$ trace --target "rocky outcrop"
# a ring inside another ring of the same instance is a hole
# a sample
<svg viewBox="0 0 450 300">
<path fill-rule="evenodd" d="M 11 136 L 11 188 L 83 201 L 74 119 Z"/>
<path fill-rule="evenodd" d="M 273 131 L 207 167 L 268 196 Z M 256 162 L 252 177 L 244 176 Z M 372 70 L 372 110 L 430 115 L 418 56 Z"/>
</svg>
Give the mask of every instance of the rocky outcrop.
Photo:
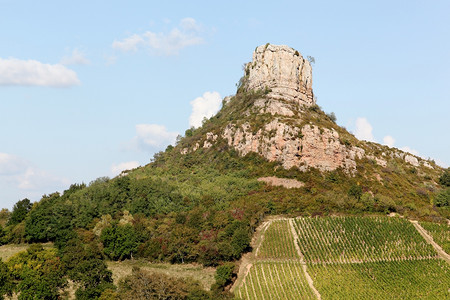
<svg viewBox="0 0 450 300">
<path fill-rule="evenodd" d="M 225 107 L 232 104 L 233 99 L 240 99 L 246 106 L 237 110 L 239 114 L 227 116 L 228 120 L 219 130 L 207 133 L 187 147 L 180 150 L 184 154 L 195 151 L 201 147 L 206 149 L 210 148 L 222 138 L 228 145 L 244 155 L 254 151 L 269 160 L 280 162 L 283 167 L 287 169 L 294 167 L 304 170 L 316 168 L 322 171 L 331 171 L 341 168 L 350 174 L 355 172 L 358 160 L 366 159 L 383 168 L 388 168 L 391 161 L 400 159 L 415 167 L 423 166 L 433 168 L 429 163 L 415 156 L 396 149 L 391 149 L 371 142 L 359 142 L 344 129 L 338 126 L 315 105 L 312 88 L 312 72 L 310 63 L 302 57 L 299 52 L 289 47 L 268 44 L 256 48 L 253 54 L 253 61 L 245 65 L 245 74 L 242 81 L 241 97 L 226 97 L 223 101 Z M 377 181 L 381 180 L 378 174 Z M 249 95 L 255 98 L 245 97 Z"/>
<path fill-rule="evenodd" d="M 287 100 L 302 105 L 310 106 L 315 104 L 312 87 L 312 69 L 308 60 L 304 59 L 300 53 L 288 46 L 267 44 L 257 47 L 253 54 L 253 60 L 246 65 L 245 75 L 246 81 L 246 88 L 250 90 L 261 90 L 270 89 L 270 92 L 267 98 Z"/>
<path fill-rule="evenodd" d="M 321 129 L 314 125 L 307 124 L 301 128 L 283 123 L 276 118 L 254 133 L 250 125 L 246 123 L 239 127 L 237 127 L 231 124 L 226 127 L 222 135 L 228 144 L 244 155 L 250 152 L 255 152 L 260 154 L 270 161 L 279 161 L 284 168 L 288 169 L 292 167 L 297 167 L 304 170 L 310 167 L 317 168 L 322 171 L 330 171 L 340 167 L 352 172 L 356 169 L 355 157 L 361 158 L 361 150 L 341 144 L 339 134 L 333 129 Z"/>
</svg>

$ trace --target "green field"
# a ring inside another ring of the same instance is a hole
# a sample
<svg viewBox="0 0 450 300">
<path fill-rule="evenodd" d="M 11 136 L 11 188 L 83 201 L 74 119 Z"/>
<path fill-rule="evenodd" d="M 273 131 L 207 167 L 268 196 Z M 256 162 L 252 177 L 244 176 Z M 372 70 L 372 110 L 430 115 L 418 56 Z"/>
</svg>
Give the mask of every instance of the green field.
<svg viewBox="0 0 450 300">
<path fill-rule="evenodd" d="M 240 288 L 235 292 L 237 296 L 243 299 L 315 299 L 315 296 L 308 284 L 304 274 L 300 263 L 291 261 L 287 262 L 258 262 L 252 266 L 248 275 L 247 275 Z"/>
<path fill-rule="evenodd" d="M 411 222 L 402 217 L 331 217 L 272 220 L 261 234 L 263 238 L 260 246 L 255 251 L 256 255 L 247 274 L 235 290 L 236 297 L 243 299 L 312 299 L 317 297 L 312 289 L 316 289 L 323 299 L 450 299 L 450 267 L 444 260 L 440 259 L 435 250 L 419 233 Z M 436 242 L 445 240 L 449 230 L 431 223 L 424 225 L 434 234 Z M 295 246 L 296 241 L 301 252 L 301 257 Z M 312 280 L 312 285 L 308 285 L 307 276 Z"/>
<path fill-rule="evenodd" d="M 432 237 L 435 242 L 448 254 L 450 253 L 450 225 L 446 224 L 441 224 L 429 222 L 420 222 L 420 224 Z"/>
<path fill-rule="evenodd" d="M 376 217 L 327 217 L 323 218 L 306 218 L 296 219 L 296 228 L 299 238 L 299 246 L 307 262 L 316 263 L 345 262 L 380 261 L 404 259 L 436 257 L 436 253 L 432 246 L 427 243 L 410 222 L 402 218 Z"/>
<path fill-rule="evenodd" d="M 294 241 L 291 231 L 291 227 L 288 220 L 274 220 L 270 225 L 266 231 L 265 230 L 263 241 L 256 256 L 259 258 L 299 258 L 298 254 L 295 248 Z"/>
<path fill-rule="evenodd" d="M 424 260 L 408 260 L 402 261 L 332 264 L 317 264 L 308 266 L 308 271 L 313 279 L 315 287 L 319 290 L 323 299 L 361 299 L 365 298 L 374 299 L 450 299 L 449 289 L 450 287 L 450 269 L 448 264 L 444 261 L 440 259 L 426 259 Z"/>
</svg>

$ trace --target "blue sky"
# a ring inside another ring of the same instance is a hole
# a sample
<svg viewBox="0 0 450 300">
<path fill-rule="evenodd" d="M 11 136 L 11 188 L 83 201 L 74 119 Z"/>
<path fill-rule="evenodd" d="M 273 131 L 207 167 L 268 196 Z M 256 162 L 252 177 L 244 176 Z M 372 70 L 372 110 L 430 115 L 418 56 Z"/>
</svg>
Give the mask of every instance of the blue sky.
<svg viewBox="0 0 450 300">
<path fill-rule="evenodd" d="M 362 138 L 405 149 L 425 158 L 430 157 L 443 166 L 450 166 L 450 141 L 448 131 L 450 127 L 450 1 L 257 1 L 90 1 L 36 1 L 0 0 L 0 207 L 12 208 L 14 203 L 26 196 L 35 202 L 44 194 L 65 189 L 72 183 L 89 182 L 100 176 L 114 176 L 122 169 L 148 163 L 153 154 L 173 142 L 177 135 L 219 109 L 220 99 L 235 92 L 235 84 L 242 75 L 242 65 L 250 60 L 256 46 L 267 43 L 290 45 L 305 56 L 310 55 L 317 61 L 313 67 L 313 87 L 319 105 L 327 112 L 336 112 L 338 123 Z"/>
</svg>

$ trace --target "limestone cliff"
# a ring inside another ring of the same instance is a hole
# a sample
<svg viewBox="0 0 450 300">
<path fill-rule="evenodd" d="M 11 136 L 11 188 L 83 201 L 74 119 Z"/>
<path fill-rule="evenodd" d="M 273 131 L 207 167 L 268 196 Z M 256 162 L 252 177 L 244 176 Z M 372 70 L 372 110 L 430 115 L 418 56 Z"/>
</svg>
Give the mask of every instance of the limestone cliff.
<svg viewBox="0 0 450 300">
<path fill-rule="evenodd" d="M 325 172 L 341 168 L 351 175 L 357 170 L 358 160 L 367 159 L 382 167 L 386 167 L 389 159 L 400 159 L 414 167 L 424 166 L 428 168 L 433 168 L 427 161 L 395 149 L 373 143 L 358 141 L 354 136 L 338 125 L 317 106 L 314 100 L 312 85 L 312 71 L 310 63 L 297 51 L 287 46 L 277 46 L 268 44 L 255 48 L 252 62 L 245 65 L 244 75 L 241 80 L 238 92 L 235 96 L 224 99 L 224 106 L 215 118 L 221 119 L 221 126 L 197 139 L 191 146 L 179 150 L 185 154 L 200 148 L 209 148 L 222 139 L 228 146 L 233 148 L 243 155 L 254 151 L 270 161 L 278 161 L 286 170 L 295 167 L 304 170 L 313 167 Z"/>
<path fill-rule="evenodd" d="M 299 52 L 287 46 L 279 46 L 268 44 L 256 48 L 253 54 L 253 61 L 246 65 L 246 88 L 252 90 L 262 90 L 267 88 L 271 90 L 267 98 L 287 100 L 303 105 L 315 105 L 312 88 L 312 69 L 308 60 L 304 59 Z"/>
</svg>

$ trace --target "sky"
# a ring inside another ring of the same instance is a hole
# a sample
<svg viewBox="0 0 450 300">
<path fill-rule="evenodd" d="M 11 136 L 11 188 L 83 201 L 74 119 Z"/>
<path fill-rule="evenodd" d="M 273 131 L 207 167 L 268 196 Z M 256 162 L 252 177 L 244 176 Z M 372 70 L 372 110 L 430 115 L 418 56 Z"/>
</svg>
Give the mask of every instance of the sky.
<svg viewBox="0 0 450 300">
<path fill-rule="evenodd" d="M 154 153 L 163 150 L 191 126 L 200 126 L 202 118 L 212 116 L 220 107 L 222 98 L 235 93 L 244 63 L 251 61 L 253 49 L 267 43 L 289 45 L 305 56 L 314 56 L 313 87 L 318 103 L 325 112 L 334 112 L 339 123 L 360 138 L 392 146 L 435 161 L 446 168 L 450 165 L 450 17 L 450 1 L 384 1 L 132 1 L 45 1 L 0 0 L 0 207 L 11 209 L 16 202 L 26 197 L 37 202 L 42 195 L 66 189 L 73 183 L 87 183 L 101 176 L 115 177 L 122 170 L 149 163 Z"/>
</svg>

